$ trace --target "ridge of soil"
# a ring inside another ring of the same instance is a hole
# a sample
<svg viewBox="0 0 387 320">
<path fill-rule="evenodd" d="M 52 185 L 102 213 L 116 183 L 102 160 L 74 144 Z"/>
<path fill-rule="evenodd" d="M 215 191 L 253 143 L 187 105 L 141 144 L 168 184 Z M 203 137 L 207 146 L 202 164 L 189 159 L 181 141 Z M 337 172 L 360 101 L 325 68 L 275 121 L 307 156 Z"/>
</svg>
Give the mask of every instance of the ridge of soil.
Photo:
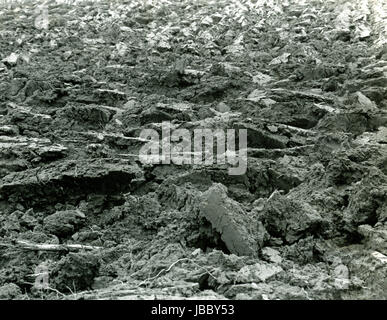
<svg viewBox="0 0 387 320">
<path fill-rule="evenodd" d="M 0 298 L 7 299 L 253 299 L 387 299 L 387 7 L 382 1 L 361 0 L 347 1 L 228 1 L 224 0 L 188 1 L 50 1 L 36 3 L 21 1 L 0 5 L 0 214 Z M 174 128 L 248 129 L 248 169 L 243 176 L 228 176 L 226 165 L 143 165 L 137 156 L 143 143 L 137 138 L 144 127 L 160 131 L 162 121 L 171 121 Z M 48 287 L 36 286 L 37 281 L 48 280 Z"/>
</svg>

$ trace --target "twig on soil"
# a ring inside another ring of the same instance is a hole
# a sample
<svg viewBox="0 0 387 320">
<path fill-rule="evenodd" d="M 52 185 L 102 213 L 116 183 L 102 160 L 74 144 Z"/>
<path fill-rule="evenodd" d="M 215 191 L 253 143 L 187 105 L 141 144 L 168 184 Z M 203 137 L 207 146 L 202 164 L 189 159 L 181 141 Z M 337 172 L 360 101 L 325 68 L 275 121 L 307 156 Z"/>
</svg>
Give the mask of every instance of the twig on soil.
<svg viewBox="0 0 387 320">
<path fill-rule="evenodd" d="M 46 286 L 43 288 L 39 290 L 45 289 L 43 290 L 49 290 L 54 292 L 63 297 L 66 297 L 67 295 L 54 288 L 47 286 Z M 35 284 L 36 283 L 32 283 L 30 282 L 25 281 L 22 283 L 27 284 L 34 286 Z"/>
<path fill-rule="evenodd" d="M 170 271 L 172 267 L 178 263 L 179 262 L 187 260 L 191 260 L 187 258 L 183 258 L 181 259 L 180 259 L 171 264 L 167 269 L 163 269 L 157 274 L 153 277 L 151 277 L 141 282 L 138 286 L 140 286 L 145 283 L 152 280 L 156 279 L 161 273 Z"/>
<path fill-rule="evenodd" d="M 14 244 L 10 243 L 6 244 L 0 242 L 0 246 L 10 247 L 14 247 L 15 246 L 25 250 L 49 251 L 64 251 L 95 250 L 100 250 L 103 248 L 101 247 L 93 246 L 77 244 L 37 244 L 22 240 L 16 240 L 15 239 Z"/>
<path fill-rule="evenodd" d="M 201 266 L 190 259 L 188 258 L 183 258 L 181 259 L 180 259 L 171 264 L 167 269 L 162 269 L 159 273 L 154 276 L 147 279 L 139 283 L 138 286 L 140 286 L 146 283 L 147 282 L 154 280 L 158 277 L 164 272 L 166 273 L 170 271 L 176 264 L 182 261 L 188 261 L 192 263 L 200 268 L 203 268 L 209 275 L 215 279 L 216 279 L 214 275 L 212 275 L 210 271 L 208 271 L 205 267 Z"/>
</svg>

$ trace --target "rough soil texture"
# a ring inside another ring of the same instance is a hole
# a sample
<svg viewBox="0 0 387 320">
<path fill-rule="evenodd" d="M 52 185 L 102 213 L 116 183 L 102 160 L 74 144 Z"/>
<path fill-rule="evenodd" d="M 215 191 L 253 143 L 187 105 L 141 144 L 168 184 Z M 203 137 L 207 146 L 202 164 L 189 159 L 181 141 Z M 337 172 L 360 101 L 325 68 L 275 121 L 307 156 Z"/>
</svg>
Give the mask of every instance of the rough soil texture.
<svg viewBox="0 0 387 320">
<path fill-rule="evenodd" d="M 325 1 L 231 1 L 221 0 L 191 1 L 53 1 L 39 2 L 22 1 L 0 6 L 0 199 L 0 298 L 5 299 L 176 299 L 387 299 L 387 4 L 381 0 Z M 225 165 L 144 165 L 138 161 L 138 152 L 143 143 L 138 137 L 142 128 L 160 129 L 162 121 L 172 121 L 174 128 L 246 128 L 248 133 L 248 170 L 243 176 L 229 176 Z M 47 276 L 49 287 L 40 288 L 33 284 L 43 274 Z"/>
</svg>

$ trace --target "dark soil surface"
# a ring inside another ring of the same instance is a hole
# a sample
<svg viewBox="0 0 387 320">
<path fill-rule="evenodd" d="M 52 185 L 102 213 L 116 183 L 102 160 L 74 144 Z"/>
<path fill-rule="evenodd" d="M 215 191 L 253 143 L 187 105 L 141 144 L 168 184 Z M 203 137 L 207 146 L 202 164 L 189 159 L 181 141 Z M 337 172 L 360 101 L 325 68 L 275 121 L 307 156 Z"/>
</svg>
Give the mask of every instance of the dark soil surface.
<svg viewBox="0 0 387 320">
<path fill-rule="evenodd" d="M 322 0 L 256 1 L 238 0 L 168 1 L 30 1 L 0 2 L 0 193 L 0 299 L 179 299 L 387 299 L 387 9 L 382 0 L 326 1 Z M 174 128 L 244 128 L 248 134 L 248 169 L 244 175 L 230 176 L 225 165 L 143 165 L 137 157 L 143 142 L 138 137 L 143 128 L 160 130 L 162 121 L 171 121 Z"/>
</svg>

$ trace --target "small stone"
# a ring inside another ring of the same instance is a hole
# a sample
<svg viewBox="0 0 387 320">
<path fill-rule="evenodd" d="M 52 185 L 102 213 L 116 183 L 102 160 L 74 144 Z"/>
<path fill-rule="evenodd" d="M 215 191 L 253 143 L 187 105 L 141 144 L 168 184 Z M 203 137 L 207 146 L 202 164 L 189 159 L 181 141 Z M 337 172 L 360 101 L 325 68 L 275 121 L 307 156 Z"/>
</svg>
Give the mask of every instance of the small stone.
<svg viewBox="0 0 387 320">
<path fill-rule="evenodd" d="M 371 254 L 371 255 L 380 262 L 384 264 L 387 264 L 387 256 L 379 252 L 376 251 Z"/>
<path fill-rule="evenodd" d="M 255 83 L 262 86 L 268 83 L 273 80 L 271 76 L 258 72 L 257 74 L 253 76 L 253 83 Z"/>
<path fill-rule="evenodd" d="M 269 64 L 270 65 L 276 65 L 284 63 L 287 63 L 289 58 L 291 54 L 289 53 L 283 53 L 283 54 L 273 59 Z"/>
<path fill-rule="evenodd" d="M 280 255 L 279 251 L 276 250 L 270 247 L 266 247 L 262 249 L 262 255 L 264 259 L 270 262 L 271 262 L 279 264 L 282 262 L 282 259 Z"/>
<path fill-rule="evenodd" d="M 20 287 L 13 283 L 8 283 L 10 284 L 6 284 L 0 287 L 0 299 L 8 300 L 17 298 L 22 293 Z"/>
<path fill-rule="evenodd" d="M 72 54 L 72 52 L 73 51 L 69 50 L 65 52 L 64 51 L 63 56 L 64 60 L 68 60 L 71 56 Z"/>
<path fill-rule="evenodd" d="M 11 53 L 11 54 L 2 60 L 2 62 L 6 64 L 7 65 L 11 66 L 15 66 L 16 65 L 19 58 L 19 54 L 13 53 Z"/>
<path fill-rule="evenodd" d="M 216 109 L 217 111 L 222 113 L 229 112 L 231 110 L 229 106 L 223 102 L 220 102 L 216 107 Z"/>
<path fill-rule="evenodd" d="M 262 262 L 253 265 L 249 265 L 244 267 L 240 269 L 236 277 L 236 281 L 240 283 L 259 282 L 264 282 L 272 278 L 284 270 L 279 266 Z"/>
<path fill-rule="evenodd" d="M 268 125 L 267 127 L 270 132 L 274 133 L 278 132 L 278 127 L 274 125 Z"/>
<path fill-rule="evenodd" d="M 201 254 L 202 250 L 199 248 L 195 249 L 191 254 L 191 255 L 195 256 L 199 256 L 197 255 Z"/>
</svg>

